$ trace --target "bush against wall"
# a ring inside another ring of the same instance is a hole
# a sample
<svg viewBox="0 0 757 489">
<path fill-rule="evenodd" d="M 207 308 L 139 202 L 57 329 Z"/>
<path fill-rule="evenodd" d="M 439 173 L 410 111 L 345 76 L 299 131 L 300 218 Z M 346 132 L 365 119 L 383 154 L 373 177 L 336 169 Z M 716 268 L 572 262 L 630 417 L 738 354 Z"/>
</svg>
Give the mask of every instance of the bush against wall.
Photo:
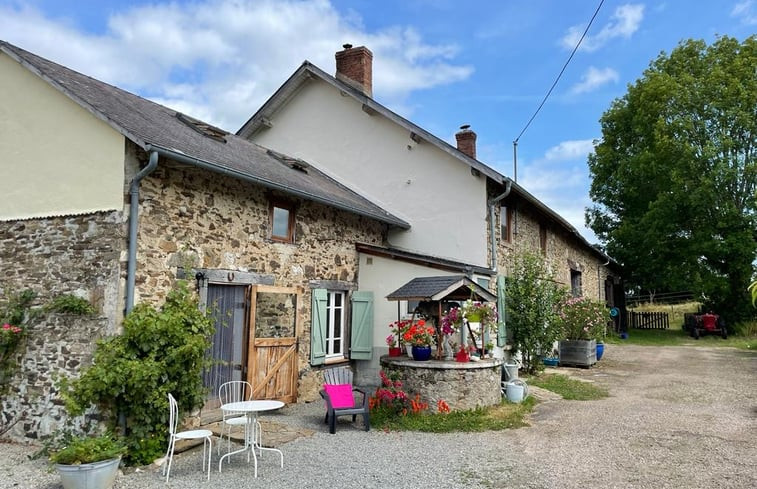
<svg viewBox="0 0 757 489">
<path fill-rule="evenodd" d="M 210 345 L 214 329 L 212 318 L 199 309 L 198 301 L 183 281 L 169 293 L 163 306 L 158 308 L 148 304 L 138 304 L 125 319 L 123 334 L 99 341 L 95 351 L 93 364 L 84 371 L 79 379 L 62 383 L 69 413 L 79 415 L 92 406 L 96 406 L 113 428 L 118 427 L 126 439 L 129 450 L 125 458 L 128 464 L 148 464 L 164 452 L 167 435 L 168 392 L 172 393 L 179 403 L 181 412 L 189 412 L 201 406 L 205 400 L 201 372 L 208 363 L 205 354 Z"/>
<path fill-rule="evenodd" d="M 525 252 L 514 257 L 513 264 L 506 283 L 506 306 L 508 317 L 508 328 L 512 336 L 512 355 L 520 353 L 525 369 L 532 373 L 543 368 L 541 359 L 550 354 L 554 343 L 561 335 L 561 330 L 556 319 L 556 306 L 565 295 L 565 291 L 556 282 L 546 263 L 540 255 Z"/>
</svg>

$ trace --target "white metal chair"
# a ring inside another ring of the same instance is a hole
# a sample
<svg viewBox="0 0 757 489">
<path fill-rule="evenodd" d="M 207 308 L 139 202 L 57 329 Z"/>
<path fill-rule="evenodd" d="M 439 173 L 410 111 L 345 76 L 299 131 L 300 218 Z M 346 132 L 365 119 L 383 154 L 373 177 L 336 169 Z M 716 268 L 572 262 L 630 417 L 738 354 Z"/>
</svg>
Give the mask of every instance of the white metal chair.
<svg viewBox="0 0 757 489">
<path fill-rule="evenodd" d="M 207 450 L 207 460 L 208 482 L 210 477 L 210 466 L 212 450 L 212 431 L 204 429 L 181 431 L 177 431 L 179 419 L 178 404 L 174 397 L 169 393 L 168 395 L 170 412 L 169 419 L 169 443 L 166 456 L 169 462 L 163 466 L 163 472 L 166 476 L 166 483 L 169 479 L 176 440 L 199 439 L 203 439 L 203 454 L 202 463 L 203 473 L 205 470 L 205 455 Z"/>
<path fill-rule="evenodd" d="M 219 397 L 221 405 L 236 402 L 249 400 L 252 396 L 252 385 L 246 381 L 229 381 L 222 384 L 219 388 Z M 221 445 L 225 430 L 227 439 L 227 453 L 231 448 L 230 438 L 232 426 L 242 426 L 248 422 L 245 412 L 223 411 L 223 418 L 220 431 L 220 441 L 218 447 L 218 453 L 220 454 Z M 259 439 L 260 437 L 260 430 L 256 430 Z"/>
</svg>

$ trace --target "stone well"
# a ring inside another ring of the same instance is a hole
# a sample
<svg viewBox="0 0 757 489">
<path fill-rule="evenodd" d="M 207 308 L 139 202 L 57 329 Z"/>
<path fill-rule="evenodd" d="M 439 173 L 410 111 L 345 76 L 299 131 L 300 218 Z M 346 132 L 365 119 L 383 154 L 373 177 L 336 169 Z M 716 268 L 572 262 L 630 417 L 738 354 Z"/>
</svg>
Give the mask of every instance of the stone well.
<svg viewBox="0 0 757 489">
<path fill-rule="evenodd" d="M 444 400 L 452 410 L 466 410 L 499 404 L 501 400 L 501 368 L 504 363 L 504 359 L 483 359 L 477 362 L 461 362 L 441 360 L 416 361 L 406 356 L 392 357 L 385 355 L 380 358 L 380 362 L 387 375 L 397 372 L 403 383 L 404 390 L 410 395 L 420 394 L 421 399 L 434 409 L 438 400 Z"/>
</svg>

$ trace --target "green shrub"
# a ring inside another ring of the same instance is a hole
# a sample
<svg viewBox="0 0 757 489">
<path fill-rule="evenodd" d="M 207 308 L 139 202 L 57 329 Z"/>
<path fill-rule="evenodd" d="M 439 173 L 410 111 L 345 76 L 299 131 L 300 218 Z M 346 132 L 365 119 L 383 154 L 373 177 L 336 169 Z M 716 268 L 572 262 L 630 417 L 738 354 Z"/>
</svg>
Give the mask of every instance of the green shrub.
<svg viewBox="0 0 757 489">
<path fill-rule="evenodd" d="M 523 253 L 515 257 L 511 272 L 507 278 L 507 320 L 508 330 L 512 337 L 512 345 L 511 356 L 521 352 L 525 369 L 532 373 L 543 370 L 542 358 L 551 354 L 552 345 L 562 334 L 557 318 L 556 306 L 566 293 L 556 282 L 545 261 L 541 256 L 531 253 Z"/>
<path fill-rule="evenodd" d="M 96 405 L 113 428 L 119 423 L 128 446 L 127 464 L 149 464 L 165 450 L 167 439 L 168 393 L 172 393 L 179 403 L 180 411 L 187 412 L 200 407 L 204 401 L 204 390 L 202 382 L 202 370 L 209 363 L 204 354 L 210 346 L 214 328 L 212 318 L 199 309 L 197 300 L 188 289 L 186 283 L 181 282 L 167 297 L 164 305 L 159 309 L 147 304 L 138 304 L 124 320 L 123 334 L 99 341 L 95 351 L 93 365 L 83 371 L 81 377 L 62 385 L 67 408 L 71 414 L 80 415 L 91 405 Z"/>
<path fill-rule="evenodd" d="M 49 312 L 67 313 L 81 315 L 91 315 L 95 313 L 95 308 L 85 299 L 76 296 L 72 294 L 64 294 L 56 297 L 49 303 L 45 306 L 45 310 Z"/>
<path fill-rule="evenodd" d="M 0 324 L 6 323 L 17 326 L 27 323 L 29 318 L 33 315 L 34 312 L 31 307 L 33 301 L 36 297 L 36 293 L 29 288 L 18 293 L 12 292 L 7 293 L 2 301 L 0 301 Z"/>
<path fill-rule="evenodd" d="M 50 462 L 55 464 L 70 465 L 75 465 L 91 463 L 112 459 L 120 456 L 124 454 L 126 450 L 126 446 L 122 440 L 111 433 L 107 433 L 99 436 L 84 436 L 72 438 L 68 440 L 63 448 L 52 452 L 49 458 Z"/>
</svg>

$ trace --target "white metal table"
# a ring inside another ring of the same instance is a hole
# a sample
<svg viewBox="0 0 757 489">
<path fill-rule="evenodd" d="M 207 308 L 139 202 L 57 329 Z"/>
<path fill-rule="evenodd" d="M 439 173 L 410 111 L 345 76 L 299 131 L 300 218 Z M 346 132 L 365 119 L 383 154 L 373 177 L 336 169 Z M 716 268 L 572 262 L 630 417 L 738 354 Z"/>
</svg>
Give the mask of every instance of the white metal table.
<svg viewBox="0 0 757 489">
<path fill-rule="evenodd" d="M 235 454 L 248 452 L 248 463 L 249 461 L 251 452 L 254 462 L 254 476 L 257 477 L 257 457 L 255 453 L 256 448 L 261 456 L 263 450 L 278 452 L 281 458 L 281 466 L 283 469 L 283 454 L 280 450 L 273 448 L 266 448 L 261 445 L 261 426 L 257 418 L 259 412 L 278 409 L 284 406 L 283 402 L 275 400 L 250 400 L 246 401 L 234 402 L 221 405 L 221 409 L 225 411 L 244 412 L 247 418 L 245 425 L 244 447 L 235 451 L 230 452 L 222 456 L 219 462 L 219 472 L 221 472 L 223 460 Z"/>
</svg>

